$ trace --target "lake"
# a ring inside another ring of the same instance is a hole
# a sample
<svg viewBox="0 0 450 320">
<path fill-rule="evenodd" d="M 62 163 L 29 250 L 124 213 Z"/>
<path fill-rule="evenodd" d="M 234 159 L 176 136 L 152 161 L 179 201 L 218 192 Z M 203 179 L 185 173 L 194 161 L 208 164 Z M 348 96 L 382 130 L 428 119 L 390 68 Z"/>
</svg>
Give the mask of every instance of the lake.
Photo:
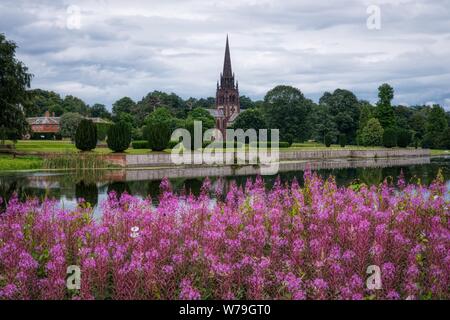
<svg viewBox="0 0 450 320">
<path fill-rule="evenodd" d="M 98 204 L 104 200 L 109 192 L 114 191 L 119 194 L 125 191 L 139 197 L 151 196 L 156 204 L 160 192 L 159 186 L 163 177 L 168 177 L 175 191 L 198 194 L 204 178 L 208 175 L 214 188 L 218 186 L 226 192 L 231 181 L 235 181 L 239 185 L 244 185 L 248 178 L 254 179 L 259 171 L 257 167 L 253 166 L 209 167 L 200 166 L 185 168 L 171 168 L 85 171 L 81 172 L 65 171 L 11 172 L 0 172 L 0 196 L 8 200 L 14 192 L 23 200 L 30 196 L 42 198 L 46 197 L 58 200 L 61 206 L 68 209 L 73 208 L 77 205 L 77 199 L 84 198 L 94 206 L 95 214 L 100 215 Z M 263 176 L 267 188 L 271 187 L 278 175 L 282 182 L 289 182 L 295 178 L 302 184 L 304 170 L 310 168 L 326 179 L 333 174 L 338 185 L 345 186 L 357 182 L 373 185 L 379 184 L 386 178 L 392 178 L 395 182 L 402 171 L 407 182 L 417 182 L 419 178 L 423 184 L 431 183 L 440 169 L 447 183 L 447 187 L 450 191 L 450 155 L 441 157 L 425 157 L 370 159 L 335 159 L 308 161 L 298 161 L 281 163 L 279 173 L 272 176 Z"/>
</svg>

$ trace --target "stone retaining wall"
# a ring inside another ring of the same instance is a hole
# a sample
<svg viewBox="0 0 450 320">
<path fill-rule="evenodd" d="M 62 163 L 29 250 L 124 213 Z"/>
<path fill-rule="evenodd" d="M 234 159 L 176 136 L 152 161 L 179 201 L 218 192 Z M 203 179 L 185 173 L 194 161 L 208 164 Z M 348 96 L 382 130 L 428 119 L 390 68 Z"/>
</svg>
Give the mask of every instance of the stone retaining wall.
<svg viewBox="0 0 450 320">
<path fill-rule="evenodd" d="M 279 161 L 295 161 L 319 159 L 361 158 L 380 158 L 403 157 L 425 157 L 430 156 L 430 149 L 384 149 L 362 150 L 353 150 L 345 149 L 343 150 L 322 150 L 304 151 L 300 150 L 296 151 L 281 151 L 279 154 Z M 151 153 L 140 155 L 124 155 L 125 159 L 120 160 L 116 159 L 114 163 L 118 164 L 124 161 L 126 167 L 143 167 L 166 166 L 175 166 L 171 160 L 171 155 L 167 153 Z M 201 153 L 194 153 L 193 165 L 212 164 L 212 159 L 206 159 L 206 163 L 202 162 Z M 256 163 L 259 156 L 257 152 L 248 152 L 246 158 L 248 163 Z M 234 152 L 225 152 L 223 154 L 229 164 L 233 163 Z"/>
</svg>

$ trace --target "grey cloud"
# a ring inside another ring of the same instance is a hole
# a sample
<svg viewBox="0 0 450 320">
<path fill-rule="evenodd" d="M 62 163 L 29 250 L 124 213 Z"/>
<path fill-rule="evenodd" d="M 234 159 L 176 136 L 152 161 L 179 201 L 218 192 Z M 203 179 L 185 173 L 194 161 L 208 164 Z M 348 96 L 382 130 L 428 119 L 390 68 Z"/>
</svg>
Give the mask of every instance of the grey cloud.
<svg viewBox="0 0 450 320">
<path fill-rule="evenodd" d="M 241 92 L 254 98 L 262 98 L 265 92 L 277 84 L 289 84 L 297 86 L 309 97 L 317 100 L 323 93 L 340 87 L 352 90 L 360 98 L 375 102 L 377 94 L 377 86 L 384 82 L 390 82 L 396 88 L 396 102 L 412 105 L 435 101 L 448 106 L 450 99 L 449 81 L 450 77 L 450 8 L 446 0 L 427 1 L 423 0 L 370 1 L 350 0 L 335 2 L 326 1 L 272 0 L 230 0 L 224 1 L 191 0 L 147 1 L 130 0 L 126 2 L 101 0 L 93 1 L 18 1 L 4 0 L 0 5 L 0 31 L 19 44 L 18 55 L 35 75 L 33 86 L 79 96 L 89 103 L 101 102 L 110 105 L 114 100 L 126 95 L 139 99 L 151 90 L 172 91 L 185 97 L 214 95 L 215 84 L 222 66 L 225 35 L 230 34 L 233 67 L 240 84 Z M 366 7 L 372 3 L 381 5 L 382 30 L 372 31 L 366 28 Z M 82 25 L 80 30 L 68 30 L 65 25 L 67 17 L 67 6 L 77 4 L 82 9 Z"/>
</svg>

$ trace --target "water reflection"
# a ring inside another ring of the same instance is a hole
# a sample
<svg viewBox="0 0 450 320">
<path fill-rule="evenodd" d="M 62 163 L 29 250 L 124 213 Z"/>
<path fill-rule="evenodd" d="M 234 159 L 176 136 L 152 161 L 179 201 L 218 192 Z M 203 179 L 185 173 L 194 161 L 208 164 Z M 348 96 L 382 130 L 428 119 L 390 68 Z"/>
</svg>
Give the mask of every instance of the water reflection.
<svg viewBox="0 0 450 320">
<path fill-rule="evenodd" d="M 51 198 L 58 199 L 64 208 L 72 208 L 77 206 L 77 200 L 83 198 L 93 206 L 98 214 L 98 206 L 112 190 L 119 195 L 125 192 L 144 198 L 150 196 L 156 202 L 160 193 L 159 187 L 163 176 L 169 177 L 174 190 L 178 192 L 199 194 L 204 177 L 209 176 L 213 185 L 219 184 L 223 192 L 227 192 L 230 182 L 234 180 L 239 185 L 244 185 L 247 179 L 256 177 L 258 169 L 252 166 L 245 167 L 230 167 L 220 168 L 216 167 L 176 168 L 160 170 L 145 170 L 87 171 L 83 174 L 67 172 L 13 173 L 6 173 L 0 174 L 0 196 L 8 201 L 13 193 L 17 193 L 21 201 L 28 197 Z M 450 187 L 450 156 L 439 158 L 411 158 L 348 160 L 344 159 L 332 160 L 320 160 L 309 162 L 292 162 L 280 164 L 280 174 L 273 176 L 264 176 L 267 189 L 272 186 L 277 176 L 284 182 L 289 182 L 296 178 L 302 185 L 303 181 L 303 171 L 309 166 L 324 178 L 334 175 L 338 185 L 347 185 L 355 181 L 371 185 L 381 183 L 385 178 L 390 177 L 395 181 L 402 171 L 406 180 L 412 182 L 431 183 L 440 169 Z"/>
</svg>

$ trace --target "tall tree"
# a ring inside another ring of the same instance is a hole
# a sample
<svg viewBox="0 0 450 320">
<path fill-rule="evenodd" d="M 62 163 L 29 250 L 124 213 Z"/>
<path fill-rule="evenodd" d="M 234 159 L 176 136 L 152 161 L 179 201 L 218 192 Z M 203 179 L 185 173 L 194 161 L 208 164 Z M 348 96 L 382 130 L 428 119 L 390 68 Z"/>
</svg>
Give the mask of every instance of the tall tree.
<svg viewBox="0 0 450 320">
<path fill-rule="evenodd" d="M 97 117 L 107 119 L 111 119 L 111 115 L 109 111 L 107 110 L 105 105 L 97 103 L 91 107 L 91 116 L 93 117 Z"/>
<path fill-rule="evenodd" d="M 313 104 L 311 100 L 305 98 L 303 94 L 299 89 L 289 86 L 277 86 L 268 92 L 264 99 L 264 113 L 269 129 L 280 129 L 280 139 L 286 141 L 290 140 L 303 141 L 308 137 L 309 132 L 308 123 L 306 120 Z"/>
<path fill-rule="evenodd" d="M 390 85 L 385 83 L 378 88 L 379 92 L 378 94 L 379 100 L 377 103 L 377 117 L 383 129 L 392 128 L 396 126 L 395 115 L 394 110 L 391 104 L 392 100 L 394 96 L 394 89 Z"/>
<path fill-rule="evenodd" d="M 32 75 L 28 72 L 28 68 L 21 62 L 16 59 L 15 52 L 17 47 L 15 43 L 6 39 L 4 34 L 0 34 L 0 127 L 2 139 L 9 138 L 16 140 L 26 133 L 28 127 L 22 107 L 28 99 L 28 95 L 27 90 L 30 86 Z"/>
<path fill-rule="evenodd" d="M 255 129 L 258 134 L 258 130 L 267 128 L 266 122 L 260 110 L 251 108 L 242 112 L 241 112 L 235 120 L 233 126 L 236 129 L 242 129 L 245 131 L 249 129 Z"/>
<path fill-rule="evenodd" d="M 426 134 L 424 140 L 424 147 L 439 148 L 443 147 L 444 134 L 447 130 L 448 126 L 447 120 L 445 116 L 445 110 L 439 105 L 433 105 L 428 115 L 426 127 Z"/>
<path fill-rule="evenodd" d="M 63 109 L 67 112 L 73 112 L 78 113 L 84 116 L 88 116 L 90 115 L 90 111 L 88 106 L 84 101 L 77 97 L 71 95 L 67 95 L 64 99 L 62 105 Z"/>
<path fill-rule="evenodd" d="M 359 102 L 355 95 L 350 90 L 336 89 L 332 94 L 327 92 L 320 98 L 319 103 L 329 107 L 329 111 L 334 118 L 338 131 L 346 136 L 348 142 L 353 143 L 356 139 L 356 134 L 358 127 L 358 123 L 360 115 L 360 109 Z"/>
<path fill-rule="evenodd" d="M 121 113 L 126 113 L 131 114 L 131 113 L 134 108 L 136 104 L 135 103 L 131 98 L 127 97 L 124 97 L 120 99 L 113 103 L 112 107 L 112 111 L 114 116 L 118 116 Z"/>
</svg>

